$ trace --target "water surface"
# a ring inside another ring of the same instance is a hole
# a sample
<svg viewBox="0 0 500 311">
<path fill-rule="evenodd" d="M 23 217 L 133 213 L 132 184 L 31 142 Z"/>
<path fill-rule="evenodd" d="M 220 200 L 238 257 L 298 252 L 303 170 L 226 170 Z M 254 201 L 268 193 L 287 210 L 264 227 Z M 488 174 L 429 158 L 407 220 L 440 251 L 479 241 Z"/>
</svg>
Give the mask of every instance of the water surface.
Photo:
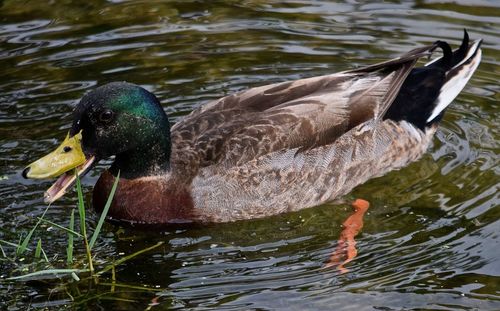
<svg viewBox="0 0 500 311">
<path fill-rule="evenodd" d="M 325 269 L 324 264 L 337 243 L 343 220 L 352 212 L 349 204 L 329 204 L 302 211 L 259 220 L 164 232 L 143 232 L 106 223 L 94 250 L 98 267 L 162 241 L 163 245 L 124 263 L 116 268 L 114 287 L 112 274 L 105 274 L 98 285 L 84 281 L 71 283 L 64 279 L 12 282 L 4 278 L 48 267 L 43 263 L 33 263 L 32 253 L 13 260 L 14 248 L 1 244 L 7 256 L 0 259 L 0 308 L 19 311 L 27 308 L 133 310 L 199 309 L 370 310 L 430 309 L 435 310 L 500 310 L 500 260 L 499 157 L 500 3 L 496 1 L 389 1 L 377 4 L 348 0 L 337 4 L 327 1 L 50 1 L 21 1 L 5 0 L 0 2 L 0 240 L 15 242 L 32 228 L 46 207 L 41 197 L 51 183 L 21 179 L 20 171 L 28 163 L 56 147 L 68 129 L 73 107 L 87 90 L 111 81 L 128 81 L 141 85 L 156 94 L 173 122 L 209 100 L 258 85 L 331 73 L 384 60 L 439 39 L 458 45 L 465 27 L 473 39 L 483 38 L 483 62 L 463 92 L 448 111 L 430 149 L 420 161 L 356 188 L 345 200 L 363 197 L 372 203 L 358 240 L 358 257 L 347 266 L 351 272 L 341 275 L 335 268 Z M 66 233 L 42 223 L 29 247 L 33 248 L 39 236 L 53 267 L 65 268 Z M 51 207 L 45 218 L 68 227 L 70 211 L 75 207 L 76 196 L 73 191 Z M 83 182 L 87 195 L 91 190 L 103 165 Z M 84 252 L 80 242 L 74 252 L 79 256 L 75 266 L 84 264 Z M 99 216 L 90 211 L 89 227 L 94 228 Z"/>
</svg>

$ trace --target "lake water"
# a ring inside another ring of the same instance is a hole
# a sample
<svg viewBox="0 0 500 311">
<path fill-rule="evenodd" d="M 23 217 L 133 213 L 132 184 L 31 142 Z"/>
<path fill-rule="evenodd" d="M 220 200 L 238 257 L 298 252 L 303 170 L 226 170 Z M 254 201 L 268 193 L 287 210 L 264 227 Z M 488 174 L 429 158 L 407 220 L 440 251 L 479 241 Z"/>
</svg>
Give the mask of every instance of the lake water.
<svg viewBox="0 0 500 311">
<path fill-rule="evenodd" d="M 5 256 L 0 252 L 0 309 L 13 310 L 37 309 L 165 310 L 170 309 L 281 310 L 500 310 L 500 254 L 499 161 L 500 2 L 495 0 L 465 1 L 388 1 L 384 3 L 305 1 L 26 1 L 0 0 L 0 240 L 16 243 L 32 228 L 45 209 L 43 193 L 51 183 L 21 179 L 23 166 L 56 147 L 69 128 L 73 107 L 87 90 L 111 81 L 127 81 L 140 84 L 156 94 L 174 122 L 202 104 L 229 93 L 264 84 L 331 73 L 395 57 L 411 49 L 440 39 L 458 45 L 466 27 L 472 39 L 483 38 L 483 62 L 465 89 L 449 109 L 428 153 L 418 162 L 356 188 L 346 199 L 363 198 L 372 203 L 357 241 L 358 257 L 346 266 L 351 271 L 342 275 L 337 269 L 323 267 L 337 243 L 344 219 L 352 212 L 349 204 L 331 204 L 265 219 L 162 232 L 143 232 L 106 223 L 93 251 L 97 268 L 162 241 L 163 245 L 118 265 L 113 273 L 103 274 L 98 283 L 44 278 L 27 281 L 9 281 L 5 278 L 45 268 L 65 268 L 67 234 L 44 222 L 35 232 L 29 247 L 34 249 L 39 237 L 51 264 L 35 261 L 31 252 L 15 259 L 15 248 L 0 241 Z M 73 190 L 49 209 L 45 218 L 67 227 L 72 209 L 77 205 Z M 84 181 L 87 202 L 98 175 L 106 165 L 102 165 Z M 77 240 L 74 267 L 82 267 L 85 261 L 83 245 Z M 90 228 L 94 228 L 99 217 L 91 210 L 88 215 Z"/>
</svg>

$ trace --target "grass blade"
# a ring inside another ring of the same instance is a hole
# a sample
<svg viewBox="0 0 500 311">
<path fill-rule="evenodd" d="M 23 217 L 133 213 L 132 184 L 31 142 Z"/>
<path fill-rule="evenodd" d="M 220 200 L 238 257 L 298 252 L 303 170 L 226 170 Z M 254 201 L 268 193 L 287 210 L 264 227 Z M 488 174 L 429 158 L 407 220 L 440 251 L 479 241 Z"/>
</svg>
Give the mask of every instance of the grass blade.
<svg viewBox="0 0 500 311">
<path fill-rule="evenodd" d="M 66 249 L 67 259 L 67 264 L 69 265 L 73 263 L 73 246 L 74 236 L 69 232 L 74 232 L 74 209 L 72 209 L 70 217 L 69 229 L 68 234 L 68 245 Z"/>
<path fill-rule="evenodd" d="M 41 220 L 41 221 L 51 225 L 52 226 L 67 232 L 71 235 L 75 235 L 81 238 L 83 237 L 81 234 L 75 231 L 73 230 L 75 229 L 69 229 L 63 226 L 57 224 L 51 221 L 45 219 L 39 218 L 37 219 Z"/>
<path fill-rule="evenodd" d="M 90 249 L 92 249 L 99 234 L 105 219 L 108 212 L 114 196 L 118 183 L 120 176 L 120 171 L 118 171 L 118 173 L 113 184 L 112 188 L 104 208 L 102 212 L 99 220 L 94 232 L 90 241 Z"/>
<path fill-rule="evenodd" d="M 16 255 L 21 255 L 27 250 L 27 246 L 30 241 L 33 234 L 36 229 L 40 223 L 41 222 L 40 218 L 43 218 L 48 210 L 50 206 L 50 204 L 49 204 L 38 221 L 28 234 L 20 244 L 17 249 L 16 251 Z"/>
<path fill-rule="evenodd" d="M 80 227 L 81 233 L 83 237 L 86 250 L 86 253 L 90 271 L 92 275 L 94 270 L 93 266 L 92 257 L 89 246 L 86 231 L 86 219 L 84 202 L 83 197 L 83 193 L 79 176 L 75 169 L 76 181 L 76 186 L 78 197 L 78 207 L 80 219 Z"/>
<path fill-rule="evenodd" d="M 72 272 L 71 271 L 71 275 L 74 280 L 78 282 L 79 280 L 80 282 L 80 279 L 77 275 L 76 273 Z"/>
<path fill-rule="evenodd" d="M 7 280 L 17 280 L 29 278 L 34 277 L 49 275 L 53 275 L 56 277 L 61 274 L 67 274 L 84 272 L 88 272 L 90 270 L 86 269 L 49 269 L 47 270 L 43 270 L 19 276 L 7 278 Z"/>
<path fill-rule="evenodd" d="M 41 251 L 41 238 L 39 238 L 37 244 L 35 252 L 35 257 L 36 259 L 40 259 Z"/>
<path fill-rule="evenodd" d="M 79 176 L 77 174 L 75 170 L 76 178 L 76 187 L 78 198 L 78 208 L 80 220 L 80 231 L 82 236 L 86 238 L 86 222 L 85 224 L 86 217 L 84 201 L 83 197 L 83 193 Z"/>
<path fill-rule="evenodd" d="M 104 286 L 114 286 L 120 288 L 128 289 L 131 290 L 135 290 L 151 292 L 161 292 L 165 290 L 160 288 L 155 288 L 140 286 L 131 285 L 127 284 L 117 283 L 99 282 L 99 285 Z"/>
<path fill-rule="evenodd" d="M 136 252 L 130 255 L 124 257 L 116 261 L 112 264 L 105 267 L 105 268 L 98 272 L 98 274 L 102 274 L 110 270 L 114 267 L 143 253 L 147 252 L 160 246 L 164 244 L 164 243 L 165 242 L 161 241 L 156 244 Z"/>
<path fill-rule="evenodd" d="M 48 264 L 49 262 L 49 260 L 43 248 L 41 248 L 41 251 L 44 257 L 44 259 Z"/>
<path fill-rule="evenodd" d="M 12 246 L 17 248 L 21 246 L 20 245 L 15 243 L 10 242 L 3 240 L 0 239 L 0 243 L 3 243 L 7 245 Z M 26 249 L 30 250 L 29 248 Z"/>
</svg>

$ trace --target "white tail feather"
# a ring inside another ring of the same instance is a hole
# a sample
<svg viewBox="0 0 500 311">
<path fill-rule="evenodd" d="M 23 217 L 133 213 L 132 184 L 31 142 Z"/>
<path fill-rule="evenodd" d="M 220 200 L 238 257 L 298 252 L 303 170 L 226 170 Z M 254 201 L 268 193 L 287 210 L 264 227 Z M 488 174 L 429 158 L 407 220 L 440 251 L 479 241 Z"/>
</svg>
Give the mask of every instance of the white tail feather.
<svg viewBox="0 0 500 311">
<path fill-rule="evenodd" d="M 481 60 L 481 51 L 478 47 L 481 41 L 477 40 L 469 50 L 466 57 L 457 65 L 452 70 L 458 67 L 462 66 L 459 72 L 445 83 L 441 89 L 439 97 L 437 98 L 435 107 L 430 116 L 425 122 L 429 122 L 435 118 L 455 99 L 465 86 L 477 68 Z M 463 64 L 473 56 L 477 49 L 476 54 L 469 64 Z M 434 60 L 425 65 L 427 66 L 437 60 Z"/>
</svg>

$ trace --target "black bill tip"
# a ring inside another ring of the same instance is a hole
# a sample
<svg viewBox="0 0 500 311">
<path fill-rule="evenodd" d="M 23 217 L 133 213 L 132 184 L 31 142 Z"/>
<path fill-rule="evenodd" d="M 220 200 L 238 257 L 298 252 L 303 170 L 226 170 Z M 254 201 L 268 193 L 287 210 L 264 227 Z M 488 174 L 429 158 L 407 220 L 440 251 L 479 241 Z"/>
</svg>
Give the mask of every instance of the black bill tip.
<svg viewBox="0 0 500 311">
<path fill-rule="evenodd" d="M 22 172 L 22 174 L 23 178 L 28 179 L 27 173 L 28 174 L 30 170 L 30 167 L 26 167 Z"/>
</svg>

